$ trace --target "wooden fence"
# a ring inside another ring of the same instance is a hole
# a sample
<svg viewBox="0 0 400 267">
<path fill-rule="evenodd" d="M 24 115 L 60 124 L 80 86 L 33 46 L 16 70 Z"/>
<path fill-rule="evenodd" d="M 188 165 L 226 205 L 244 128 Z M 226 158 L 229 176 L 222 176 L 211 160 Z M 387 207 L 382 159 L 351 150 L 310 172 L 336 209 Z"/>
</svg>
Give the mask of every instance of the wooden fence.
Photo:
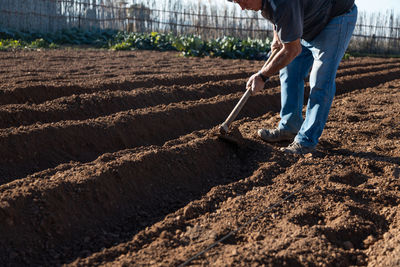
<svg viewBox="0 0 400 267">
<path fill-rule="evenodd" d="M 121 1 L 103 0 L 33 0 L 0 0 L 0 27 L 10 29 L 22 31 L 49 32 L 53 32 L 62 29 L 74 27 L 89 29 L 92 28 L 105 28 L 122 29 L 126 28 L 126 2 Z"/>
<path fill-rule="evenodd" d="M 220 6 L 211 5 L 208 1 L 203 3 L 199 0 L 197 4 L 176 0 L 135 0 L 129 3 L 123 0 L 0 0 L 0 28 L 34 32 L 54 32 L 61 29 L 75 27 L 83 29 L 102 29 L 111 28 L 125 31 L 142 32 L 170 32 L 177 35 L 184 34 L 195 34 L 200 35 L 204 38 L 214 38 L 226 35 L 242 38 L 253 38 L 264 39 L 272 36 L 272 25 L 263 18 L 256 12 L 241 11 L 234 5 L 230 3 Z M 393 12 L 382 15 L 374 15 L 360 14 L 358 23 L 349 49 L 353 51 L 372 53 L 400 54 L 400 19 Z"/>
</svg>

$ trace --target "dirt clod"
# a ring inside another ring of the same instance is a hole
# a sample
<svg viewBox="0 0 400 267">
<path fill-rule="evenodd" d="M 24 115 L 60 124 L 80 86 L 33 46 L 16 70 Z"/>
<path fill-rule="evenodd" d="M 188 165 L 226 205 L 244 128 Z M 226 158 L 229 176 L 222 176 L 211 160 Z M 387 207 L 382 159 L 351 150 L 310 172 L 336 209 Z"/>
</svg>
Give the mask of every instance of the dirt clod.
<svg viewBox="0 0 400 267">
<path fill-rule="evenodd" d="M 347 241 L 343 242 L 343 245 L 346 250 L 354 249 L 354 246 L 352 242 L 350 241 Z"/>
</svg>

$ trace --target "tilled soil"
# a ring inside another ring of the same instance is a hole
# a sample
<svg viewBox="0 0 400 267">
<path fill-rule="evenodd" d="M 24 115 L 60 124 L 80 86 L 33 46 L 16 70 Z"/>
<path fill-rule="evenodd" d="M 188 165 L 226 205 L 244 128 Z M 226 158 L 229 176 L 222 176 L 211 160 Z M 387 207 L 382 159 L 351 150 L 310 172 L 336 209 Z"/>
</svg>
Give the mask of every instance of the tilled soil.
<svg viewBox="0 0 400 267">
<path fill-rule="evenodd" d="M 0 53 L 0 177 L 0 262 L 6 266 L 55 266 L 59 265 L 86 266 L 100 265 L 131 266 L 176 266 L 186 262 L 190 265 L 234 266 L 351 266 L 395 266 L 400 264 L 400 59 L 356 58 L 341 63 L 337 76 L 337 91 L 327 124 L 315 153 L 302 156 L 288 156 L 279 150 L 288 143 L 270 144 L 263 142 L 254 135 L 259 127 L 275 127 L 279 120 L 280 97 L 278 76 L 274 76 L 263 91 L 250 99 L 231 128 L 239 143 L 230 143 L 218 138 L 215 133 L 242 95 L 247 78 L 261 67 L 264 62 L 207 58 L 182 58 L 178 53 L 146 51 L 120 52 L 92 50 L 4 52 Z M 189 262 L 187 260 L 211 246 L 209 250 Z"/>
</svg>

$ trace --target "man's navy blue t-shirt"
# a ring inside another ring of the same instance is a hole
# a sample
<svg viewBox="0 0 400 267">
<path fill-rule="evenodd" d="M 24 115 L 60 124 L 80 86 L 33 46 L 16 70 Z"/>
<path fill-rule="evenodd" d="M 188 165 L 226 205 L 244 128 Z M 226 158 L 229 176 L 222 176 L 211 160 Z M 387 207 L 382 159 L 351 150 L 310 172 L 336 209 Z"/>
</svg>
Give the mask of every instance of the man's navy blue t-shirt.
<svg viewBox="0 0 400 267">
<path fill-rule="evenodd" d="M 280 39 L 284 44 L 301 38 L 309 42 L 317 36 L 333 17 L 346 13 L 354 4 L 354 0 L 262 0 L 262 15 L 273 23 Z"/>
</svg>

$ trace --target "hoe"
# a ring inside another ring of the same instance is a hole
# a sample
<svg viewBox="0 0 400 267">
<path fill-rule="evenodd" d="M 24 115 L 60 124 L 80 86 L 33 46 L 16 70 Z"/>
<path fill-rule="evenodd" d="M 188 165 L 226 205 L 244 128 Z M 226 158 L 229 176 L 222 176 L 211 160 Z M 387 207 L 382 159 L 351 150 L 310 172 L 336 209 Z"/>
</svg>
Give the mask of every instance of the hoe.
<svg viewBox="0 0 400 267">
<path fill-rule="evenodd" d="M 229 142 L 238 144 L 239 143 L 237 139 L 235 137 L 227 135 L 229 128 L 230 125 L 235 119 L 247 101 L 251 94 L 251 88 L 250 88 L 246 90 L 246 91 L 234 108 L 227 118 L 219 127 L 219 133 L 218 137 Z M 264 65 L 268 65 L 273 58 L 274 58 L 278 51 L 279 50 L 274 50 L 274 51 L 270 56 Z"/>
</svg>

